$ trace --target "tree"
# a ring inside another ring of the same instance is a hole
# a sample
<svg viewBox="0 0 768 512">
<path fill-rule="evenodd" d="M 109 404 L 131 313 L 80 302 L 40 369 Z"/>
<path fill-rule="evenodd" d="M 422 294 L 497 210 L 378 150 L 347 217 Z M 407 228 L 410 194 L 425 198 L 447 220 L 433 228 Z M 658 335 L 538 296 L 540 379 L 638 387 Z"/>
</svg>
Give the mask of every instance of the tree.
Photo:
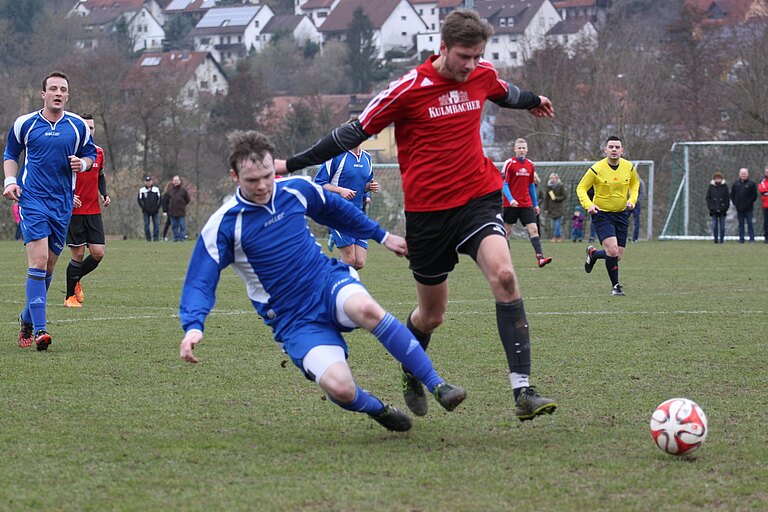
<svg viewBox="0 0 768 512">
<path fill-rule="evenodd" d="M 176 15 L 169 18 L 164 28 L 165 32 L 165 37 L 171 49 L 177 49 L 181 50 L 185 49 L 190 50 L 194 50 L 194 42 L 191 36 L 191 31 L 194 27 L 194 25 L 189 17 L 180 15 Z"/>
<path fill-rule="evenodd" d="M 357 7 L 353 13 L 352 19 L 346 33 L 346 40 L 349 75 L 352 82 L 352 89 L 357 92 L 370 92 L 374 74 L 377 64 L 377 55 L 378 51 L 373 41 L 373 25 L 361 7 Z"/>
</svg>

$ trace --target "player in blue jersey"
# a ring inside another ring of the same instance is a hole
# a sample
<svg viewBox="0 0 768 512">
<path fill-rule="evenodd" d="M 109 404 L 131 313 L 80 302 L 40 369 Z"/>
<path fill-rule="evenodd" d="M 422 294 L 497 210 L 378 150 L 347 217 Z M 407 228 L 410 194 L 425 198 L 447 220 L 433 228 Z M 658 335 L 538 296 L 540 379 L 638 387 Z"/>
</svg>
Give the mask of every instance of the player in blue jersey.
<svg viewBox="0 0 768 512">
<path fill-rule="evenodd" d="M 315 177 L 315 183 L 349 201 L 356 207 L 364 212 L 366 198 L 370 192 L 378 193 L 380 186 L 374 179 L 371 155 L 357 146 L 325 162 L 318 171 Z M 329 246 L 336 245 L 340 251 L 342 261 L 359 270 L 365 266 L 367 255 L 368 243 L 367 239 L 356 238 L 331 228 Z M 358 116 L 352 116 L 348 123 L 356 121 Z"/>
<path fill-rule="evenodd" d="M 215 291 L 222 270 L 231 265 L 246 284 L 247 293 L 253 305 L 296 366 L 327 393 L 330 400 L 346 410 L 365 413 L 389 430 L 404 431 L 411 429 L 411 417 L 357 386 L 346 362 L 347 347 L 341 333 L 360 327 L 370 331 L 391 354 L 423 382 L 446 410 L 452 410 L 467 397 L 463 389 L 446 383 L 435 371 L 430 360 L 410 331 L 376 302 L 359 281 L 357 272 L 348 265 L 325 256 L 309 230 L 305 215 L 324 225 L 330 225 L 357 238 L 372 238 L 399 256 L 407 254 L 405 240 L 384 231 L 357 208 L 335 194 L 328 194 L 320 187 L 302 176 L 275 181 L 274 145 L 263 135 L 254 131 L 229 133 L 231 178 L 239 185 L 234 196 L 209 218 L 202 230 L 193 252 L 181 297 L 180 318 L 185 334 L 180 346 L 180 358 L 191 363 L 198 363 L 192 349 L 202 340 L 205 320 L 215 303 Z"/>
<path fill-rule="evenodd" d="M 41 96 L 44 104 L 41 110 L 18 117 L 11 128 L 4 153 L 4 197 L 19 202 L 21 226 L 28 258 L 28 274 L 26 284 L 26 305 L 19 318 L 20 328 L 18 342 L 20 347 L 29 347 L 34 339 L 38 350 L 46 350 L 53 340 L 46 329 L 46 295 L 58 258 L 64 247 L 73 205 L 75 179 L 76 173 L 89 170 L 97 153 L 88 128 L 84 120 L 78 116 L 64 110 L 69 97 L 68 77 L 60 72 L 53 72 L 43 79 Z M 25 151 L 24 165 L 18 177 L 20 154 Z"/>
</svg>

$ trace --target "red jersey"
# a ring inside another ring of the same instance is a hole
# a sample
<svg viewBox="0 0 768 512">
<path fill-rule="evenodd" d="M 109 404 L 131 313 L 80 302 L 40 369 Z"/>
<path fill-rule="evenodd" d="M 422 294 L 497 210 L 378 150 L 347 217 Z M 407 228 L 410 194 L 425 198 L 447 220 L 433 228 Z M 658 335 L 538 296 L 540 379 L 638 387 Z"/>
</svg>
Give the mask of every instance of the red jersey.
<svg viewBox="0 0 768 512">
<path fill-rule="evenodd" d="M 82 173 L 77 173 L 76 182 L 75 194 L 79 196 L 82 206 L 78 208 L 73 208 L 72 215 L 89 215 L 101 213 L 100 204 L 100 194 L 98 188 L 98 177 L 104 173 L 103 167 L 104 163 L 104 153 L 102 147 L 96 146 L 97 155 L 90 170 Z"/>
<path fill-rule="evenodd" d="M 518 203 L 518 207 L 533 207 L 533 202 L 530 193 L 530 184 L 535 183 L 534 174 L 534 166 L 531 160 L 527 158 L 523 161 L 515 157 L 507 160 L 504 165 L 505 182 L 507 182 L 511 195 Z M 511 206 L 506 197 L 503 197 L 503 206 L 507 208 Z"/>
<path fill-rule="evenodd" d="M 427 61 L 391 84 L 370 102 L 359 118 L 365 132 L 373 136 L 393 122 L 403 185 L 405 210 L 415 212 L 444 210 L 464 205 L 473 199 L 501 189 L 502 181 L 499 172 L 483 151 L 480 133 L 481 116 L 484 103 L 489 98 L 501 98 L 507 94 L 508 86 L 498 75 L 492 64 L 482 60 L 464 83 L 442 77 L 431 64 L 438 56 L 432 56 Z"/>
</svg>

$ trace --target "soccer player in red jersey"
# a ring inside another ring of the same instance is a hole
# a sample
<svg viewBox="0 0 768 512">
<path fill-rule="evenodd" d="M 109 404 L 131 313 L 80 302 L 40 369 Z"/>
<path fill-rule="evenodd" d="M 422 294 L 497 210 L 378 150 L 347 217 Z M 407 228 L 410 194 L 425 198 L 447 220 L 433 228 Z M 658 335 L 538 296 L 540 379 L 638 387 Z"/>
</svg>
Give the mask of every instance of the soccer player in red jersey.
<svg viewBox="0 0 768 512">
<path fill-rule="evenodd" d="M 91 172 L 78 174 L 76 184 L 74 205 L 67 235 L 67 243 L 71 251 L 71 259 L 66 272 L 66 284 L 67 290 L 64 305 L 70 308 L 80 308 L 85 297 L 79 280 L 98 266 L 105 254 L 105 233 L 100 209 L 99 198 L 103 201 L 104 206 L 108 207 L 111 201 L 106 189 L 106 180 L 104 172 L 104 153 L 102 147 L 96 146 L 97 154 Z M 80 115 L 89 127 L 93 137 L 95 126 L 92 114 L 84 113 Z M 86 246 L 88 247 L 89 255 L 85 257 Z"/>
<path fill-rule="evenodd" d="M 503 172 L 504 177 L 503 196 L 503 217 L 508 240 L 513 226 L 518 220 L 525 226 L 536 256 L 538 266 L 543 267 L 553 260 L 544 256 L 539 234 L 536 218 L 540 211 L 538 204 L 536 192 L 534 166 L 532 162 L 526 158 L 528 150 L 527 141 L 519 137 L 514 144 L 515 157 L 507 160 L 504 165 Z"/>
<path fill-rule="evenodd" d="M 457 10 L 446 16 L 441 32 L 440 53 L 394 82 L 371 101 L 357 121 L 337 128 L 311 148 L 284 161 L 275 161 L 279 172 L 292 172 L 307 166 L 319 164 L 361 143 L 394 122 L 406 215 L 406 234 L 411 270 L 416 281 L 418 304 L 406 323 L 425 349 L 433 331 L 443 323 L 448 301 L 448 276 L 458 261 L 459 253 L 468 254 L 475 260 L 490 284 L 495 299 L 498 330 L 507 358 L 516 404 L 516 416 L 522 421 L 556 410 L 555 401 L 539 395 L 529 383 L 531 360 L 528 324 L 518 283 L 508 249 L 502 217 L 501 189 L 503 180 L 494 165 L 484 154 L 480 134 L 481 115 L 484 102 L 489 99 L 503 108 L 526 109 L 536 117 L 554 117 L 554 109 L 549 99 L 511 85 L 500 79 L 494 67 L 482 58 L 487 40 L 493 33 L 492 27 L 473 10 Z M 405 402 L 415 415 L 426 415 L 427 403 L 422 384 L 411 373 L 403 372 Z"/>
</svg>

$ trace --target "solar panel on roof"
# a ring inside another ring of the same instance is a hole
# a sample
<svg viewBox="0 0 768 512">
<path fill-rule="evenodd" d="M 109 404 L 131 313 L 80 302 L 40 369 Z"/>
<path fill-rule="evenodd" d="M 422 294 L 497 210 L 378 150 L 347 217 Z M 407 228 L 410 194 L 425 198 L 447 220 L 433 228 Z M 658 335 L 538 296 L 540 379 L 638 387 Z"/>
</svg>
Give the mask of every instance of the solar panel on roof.
<svg viewBox="0 0 768 512">
<path fill-rule="evenodd" d="M 196 26 L 198 28 L 208 28 L 221 26 L 224 21 L 229 20 L 229 26 L 245 26 L 250 22 L 259 10 L 259 6 L 248 6 L 244 7 L 222 8 L 209 9 Z"/>
</svg>

